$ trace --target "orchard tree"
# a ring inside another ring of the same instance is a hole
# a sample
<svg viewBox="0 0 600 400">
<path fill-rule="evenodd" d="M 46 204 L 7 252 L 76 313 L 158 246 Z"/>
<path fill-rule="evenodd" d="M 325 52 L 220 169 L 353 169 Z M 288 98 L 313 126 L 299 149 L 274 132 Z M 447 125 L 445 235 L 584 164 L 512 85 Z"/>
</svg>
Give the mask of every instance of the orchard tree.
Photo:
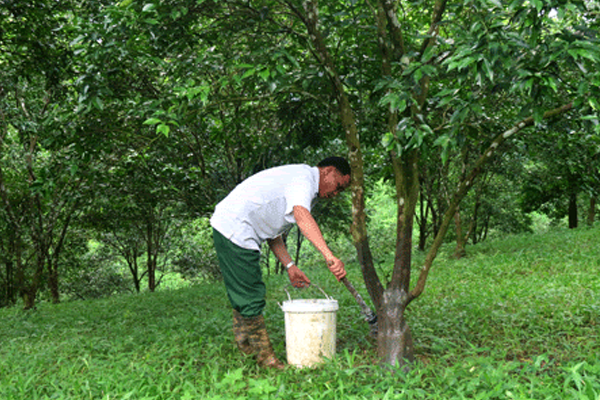
<svg viewBox="0 0 600 400">
<path fill-rule="evenodd" d="M 592 134 L 593 125 L 585 121 L 581 123 L 561 121 L 550 128 L 545 135 L 540 135 L 529 141 L 527 148 L 530 157 L 526 173 L 523 178 L 521 207 L 528 211 L 541 211 L 555 219 L 560 219 L 567 216 L 569 228 L 577 228 L 580 216 L 578 201 L 584 195 L 592 204 L 589 209 L 594 209 L 593 202 L 597 195 L 600 188 L 600 135 Z"/>
<path fill-rule="evenodd" d="M 344 3 L 338 8 L 311 1 L 303 2 L 303 9 L 291 1 L 286 3 L 306 27 L 308 43 L 318 62 L 330 78 L 348 145 L 353 174 L 353 236 L 365 280 L 379 317 L 378 351 L 382 361 L 394 365 L 413 358 L 412 339 L 404 313 L 408 305 L 424 291 L 426 280 L 440 245 L 458 206 L 486 163 L 505 140 L 529 126 L 560 115 L 585 101 L 594 101 L 588 92 L 576 92 L 562 77 L 572 77 L 573 71 L 564 72 L 574 62 L 588 64 L 587 71 L 598 61 L 599 55 L 592 36 L 582 33 L 580 39 L 573 41 L 573 26 L 581 21 L 582 11 L 588 11 L 586 3 L 559 9 L 561 20 L 546 17 L 556 7 L 551 4 L 472 2 L 456 5 L 439 0 L 424 9 L 418 4 L 379 1 L 366 8 L 358 3 Z M 364 210 L 363 162 L 352 89 L 340 72 L 341 59 L 332 51 L 346 37 L 324 34 L 332 27 L 323 23 L 334 15 L 349 18 L 360 11 L 376 25 L 378 52 L 370 51 L 380 63 L 383 79 L 370 81 L 379 91 L 380 104 L 387 109 L 384 144 L 388 149 L 395 177 L 398 207 L 396 256 L 391 279 L 385 286 L 378 278 L 371 259 Z M 482 151 L 470 164 L 456 186 L 438 231 L 414 286 L 410 286 L 413 223 L 419 191 L 419 167 L 422 146 L 431 143 L 441 146 L 443 151 L 464 146 L 465 131 L 478 136 Z M 597 93 L 597 75 L 590 80 L 590 76 L 582 76 Z M 501 104 L 511 96 L 511 104 Z M 479 127 L 468 131 L 468 126 Z"/>
<path fill-rule="evenodd" d="M 600 56 L 594 30 L 598 23 L 594 4 L 583 2 L 564 4 L 539 1 L 529 2 L 471 1 L 455 4 L 442 0 L 431 2 L 359 1 L 329 2 L 283 0 L 257 3 L 223 2 L 232 19 L 251 16 L 258 20 L 271 22 L 271 30 L 262 25 L 262 31 L 287 33 L 288 41 L 277 41 L 279 46 L 292 42 L 309 52 L 295 59 L 299 66 L 313 71 L 315 64 L 327 80 L 337 110 L 341 131 L 346 139 L 353 176 L 351 187 L 353 202 L 352 235 L 366 285 L 379 317 L 378 353 L 384 363 L 397 365 L 413 358 L 412 337 L 404 314 L 408 305 L 422 294 L 437 252 L 461 202 L 485 166 L 505 141 L 533 126 L 540 127 L 545 120 L 559 118 L 571 110 L 576 116 L 596 114 L 598 106 L 598 63 Z M 382 283 L 373 265 L 366 220 L 363 145 L 379 142 L 388 153 L 395 184 L 398 209 L 395 259 L 390 281 Z M 477 156 L 468 159 L 461 177 L 451 191 L 450 200 L 418 276 L 411 287 L 413 225 L 420 187 L 419 165 L 424 162 L 423 150 L 432 146 L 440 147 L 442 162 L 471 146 Z M 576 76 L 580 86 L 571 84 Z"/>
<path fill-rule="evenodd" d="M 0 11 L 0 28 L 3 33 L 0 39 L 0 194 L 4 220 L 1 226 L 8 234 L 2 235 L 3 263 L 6 273 L 8 303 L 14 303 L 17 292 L 23 299 L 25 308 L 33 308 L 38 290 L 47 282 L 54 302 L 59 302 L 58 284 L 60 256 L 69 226 L 81 203 L 80 190 L 86 178 L 77 172 L 85 169 L 86 161 L 81 158 L 73 143 L 74 128 L 69 124 L 69 114 L 73 106 L 68 79 L 71 71 L 68 37 L 55 38 L 55 33 L 68 24 L 69 12 L 72 3 L 36 0 L 31 2 L 5 1 Z"/>
</svg>

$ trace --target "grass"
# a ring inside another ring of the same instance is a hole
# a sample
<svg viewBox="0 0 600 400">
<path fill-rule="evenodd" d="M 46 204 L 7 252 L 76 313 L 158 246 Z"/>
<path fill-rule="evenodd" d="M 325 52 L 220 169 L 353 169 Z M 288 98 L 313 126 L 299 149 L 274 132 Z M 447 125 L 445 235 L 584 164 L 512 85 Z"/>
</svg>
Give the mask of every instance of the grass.
<svg viewBox="0 0 600 400">
<path fill-rule="evenodd" d="M 600 399 L 600 265 L 599 228 L 591 229 L 549 231 L 542 235 L 513 236 L 467 248 L 469 256 L 461 260 L 451 259 L 452 247 L 444 248 L 434 266 L 424 295 L 411 305 L 408 316 L 415 341 L 417 361 L 408 374 L 375 365 L 376 345 L 367 336 L 368 328 L 351 296 L 320 266 L 304 266 L 311 279 L 339 301 L 337 356 L 317 369 L 269 371 L 259 369 L 252 359 L 244 359 L 237 351 L 231 333 L 231 316 L 222 284 L 207 284 L 188 288 L 53 305 L 44 303 L 28 313 L 16 308 L 0 310 L 0 400 L 69 399 L 467 399 Z M 285 289 L 291 290 L 284 276 L 265 276 L 268 288 L 267 322 L 277 355 L 285 359 L 283 313 L 276 304 L 288 298 Z M 366 296 L 356 264 L 351 261 L 347 264 L 354 285 Z M 318 297 L 320 292 L 290 292 L 293 296 Z M 422 257 L 415 254 L 415 274 Z"/>
</svg>

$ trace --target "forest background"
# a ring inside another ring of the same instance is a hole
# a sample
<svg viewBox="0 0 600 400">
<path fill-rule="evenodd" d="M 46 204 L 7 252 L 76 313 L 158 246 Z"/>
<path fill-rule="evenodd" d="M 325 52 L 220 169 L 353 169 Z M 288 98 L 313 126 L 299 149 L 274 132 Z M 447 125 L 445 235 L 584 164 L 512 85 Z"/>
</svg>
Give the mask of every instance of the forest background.
<svg viewBox="0 0 600 400">
<path fill-rule="evenodd" d="M 466 256 L 467 245 L 534 229 L 537 224 L 559 224 L 565 217 L 568 228 L 596 222 L 599 167 L 600 47 L 598 41 L 599 4 L 595 1 L 413 1 L 344 1 L 331 4 L 313 1 L 62 1 L 38 0 L 27 2 L 3 0 L 0 9 L 0 199 L 0 305 L 33 309 L 39 300 L 85 299 L 145 288 L 152 292 L 162 285 L 218 278 L 206 220 L 218 200 L 248 175 L 268 167 L 293 162 L 315 163 L 330 154 L 347 155 L 354 170 L 350 196 L 322 206 L 315 212 L 324 229 L 352 243 L 369 297 L 380 318 L 378 357 L 392 365 L 413 357 L 412 337 L 403 313 L 421 293 L 443 242 L 455 243 L 454 257 Z M 382 196 L 390 198 L 393 217 L 381 230 L 376 199 Z M 412 250 L 425 254 L 415 267 Z M 267 271 L 280 271 L 265 257 Z M 395 332 L 400 332 L 402 346 L 395 346 Z"/>
</svg>

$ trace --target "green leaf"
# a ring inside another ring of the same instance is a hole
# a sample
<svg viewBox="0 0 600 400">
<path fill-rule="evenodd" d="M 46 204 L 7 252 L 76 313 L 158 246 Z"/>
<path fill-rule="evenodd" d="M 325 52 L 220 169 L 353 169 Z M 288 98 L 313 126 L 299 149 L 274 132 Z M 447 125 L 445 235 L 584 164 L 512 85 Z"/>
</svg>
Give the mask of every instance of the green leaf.
<svg viewBox="0 0 600 400">
<path fill-rule="evenodd" d="M 395 108 L 396 108 L 397 112 L 400 113 L 401 113 L 406 109 L 407 105 L 406 99 L 402 98 L 404 99 L 400 99 Z"/>
<path fill-rule="evenodd" d="M 170 132 L 170 128 L 169 125 L 165 124 L 159 124 L 157 127 L 157 133 L 161 133 L 165 136 L 168 137 Z"/>
<path fill-rule="evenodd" d="M 205 104 L 207 103 L 210 90 L 210 88 L 208 87 L 202 87 L 202 89 L 200 93 L 200 99 L 203 104 Z"/>
<path fill-rule="evenodd" d="M 460 89 L 442 89 L 438 94 L 438 96 L 442 97 L 450 95 L 454 95 L 458 94 L 459 90 Z"/>
<path fill-rule="evenodd" d="M 418 82 L 420 81 L 422 77 L 422 73 L 421 69 L 417 69 L 414 73 L 414 79 L 417 83 Z"/>
<path fill-rule="evenodd" d="M 535 125 L 539 125 L 542 121 L 544 117 L 544 109 L 540 108 L 536 108 L 533 113 L 533 117 L 534 119 Z"/>
<path fill-rule="evenodd" d="M 577 49 L 568 49 L 567 51 L 569 55 L 577 61 L 578 55 Z"/>
<path fill-rule="evenodd" d="M 578 94 L 582 96 L 585 96 L 589 93 L 590 89 L 589 82 L 582 80 L 579 85 L 578 88 Z"/>
<path fill-rule="evenodd" d="M 390 147 L 394 140 L 394 137 L 392 133 L 390 132 L 386 132 L 383 137 L 381 142 L 383 147 L 386 149 L 387 149 Z"/>
<path fill-rule="evenodd" d="M 97 96 L 96 96 L 92 98 L 92 102 L 93 106 L 99 110 L 103 110 L 103 103 L 102 99 Z"/>
<path fill-rule="evenodd" d="M 248 69 L 242 76 L 242 79 L 244 79 L 255 74 L 256 73 L 256 69 L 254 68 L 250 68 L 252 69 Z"/>
<path fill-rule="evenodd" d="M 456 98 L 455 96 L 444 96 L 446 97 L 442 97 L 437 105 L 441 107 L 446 105 Z"/>
<path fill-rule="evenodd" d="M 420 126 L 420 130 L 426 135 L 433 135 L 434 133 L 430 126 L 426 124 L 421 124 Z"/>
<path fill-rule="evenodd" d="M 150 12 L 156 9 L 156 5 L 152 3 L 147 3 L 149 4 L 145 4 L 142 10 L 142 12 Z"/>
<path fill-rule="evenodd" d="M 448 159 L 451 141 L 451 140 L 450 136 L 446 135 L 440 135 L 434 142 L 434 146 L 437 146 L 442 148 L 441 157 L 444 164 L 446 163 Z"/>
<path fill-rule="evenodd" d="M 543 6 L 543 2 L 540 0 L 530 0 L 531 4 L 533 4 L 537 11 L 540 12 L 542 10 Z"/>
<path fill-rule="evenodd" d="M 270 75 L 270 72 L 268 68 L 266 68 L 258 73 L 259 76 L 265 81 L 267 81 Z"/>
<path fill-rule="evenodd" d="M 428 46 L 423 55 L 422 59 L 420 60 L 422 63 L 426 63 L 432 58 L 435 53 L 435 46 Z"/>
<path fill-rule="evenodd" d="M 380 100 L 379 105 L 382 106 L 389 105 L 390 109 L 395 110 L 401 113 L 406 109 L 407 105 L 406 99 L 401 97 L 396 93 L 389 93 Z"/>
<path fill-rule="evenodd" d="M 441 146 L 439 147 L 447 146 L 448 142 L 450 141 L 450 137 L 447 135 L 446 134 L 439 136 L 434 142 L 434 146 Z"/>
<path fill-rule="evenodd" d="M 528 95 L 530 94 L 533 86 L 534 80 L 534 78 L 528 78 L 522 85 L 522 91 Z"/>
<path fill-rule="evenodd" d="M 487 76 L 489 80 L 489 81 L 493 83 L 494 79 L 494 75 L 493 68 L 492 68 L 488 59 L 484 58 L 483 61 L 483 68 L 484 72 Z"/>
<path fill-rule="evenodd" d="M 156 118 L 149 118 L 142 123 L 145 125 L 153 125 L 158 124 L 163 122 L 160 119 Z"/>
<path fill-rule="evenodd" d="M 82 42 L 85 37 L 84 35 L 79 35 L 78 37 L 73 40 L 69 43 L 70 46 L 74 46 Z"/>
<path fill-rule="evenodd" d="M 544 79 L 548 86 L 556 93 L 558 92 L 557 82 L 555 78 L 551 76 Z"/>
<path fill-rule="evenodd" d="M 456 68 L 459 70 L 461 70 L 469 66 L 474 62 L 476 61 L 476 58 L 471 56 L 468 56 L 456 62 Z"/>
</svg>

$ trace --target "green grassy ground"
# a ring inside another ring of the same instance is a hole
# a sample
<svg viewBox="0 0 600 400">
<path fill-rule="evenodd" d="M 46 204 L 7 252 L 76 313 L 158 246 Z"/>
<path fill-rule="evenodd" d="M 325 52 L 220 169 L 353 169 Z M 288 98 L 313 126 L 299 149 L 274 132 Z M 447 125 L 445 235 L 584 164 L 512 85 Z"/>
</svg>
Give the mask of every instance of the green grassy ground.
<svg viewBox="0 0 600 400">
<path fill-rule="evenodd" d="M 260 370 L 252 360 L 241 358 L 231 335 L 231 316 L 222 284 L 208 284 L 189 288 L 53 305 L 41 303 L 35 311 L 25 312 L 17 308 L 0 310 L 0 400 L 64 399 L 494 399 L 600 399 L 600 230 L 596 229 L 560 230 L 534 236 L 516 236 L 467 248 L 470 256 L 458 261 L 449 258 L 453 248 L 443 250 L 434 267 L 425 294 L 410 306 L 409 320 L 414 336 L 418 360 L 409 373 L 393 371 L 374 365 L 376 346 L 367 336 L 368 328 L 351 296 L 320 266 L 305 266 L 310 278 L 341 303 L 338 315 L 338 347 L 336 357 L 317 369 L 304 370 L 288 369 L 282 372 Z M 279 276 L 266 277 L 269 297 L 266 317 L 277 354 L 285 360 L 283 313 L 276 304 L 286 299 L 286 278 Z M 356 287 L 367 296 L 349 252 L 348 269 Z M 319 291 L 301 295 L 317 298 Z"/>
</svg>

